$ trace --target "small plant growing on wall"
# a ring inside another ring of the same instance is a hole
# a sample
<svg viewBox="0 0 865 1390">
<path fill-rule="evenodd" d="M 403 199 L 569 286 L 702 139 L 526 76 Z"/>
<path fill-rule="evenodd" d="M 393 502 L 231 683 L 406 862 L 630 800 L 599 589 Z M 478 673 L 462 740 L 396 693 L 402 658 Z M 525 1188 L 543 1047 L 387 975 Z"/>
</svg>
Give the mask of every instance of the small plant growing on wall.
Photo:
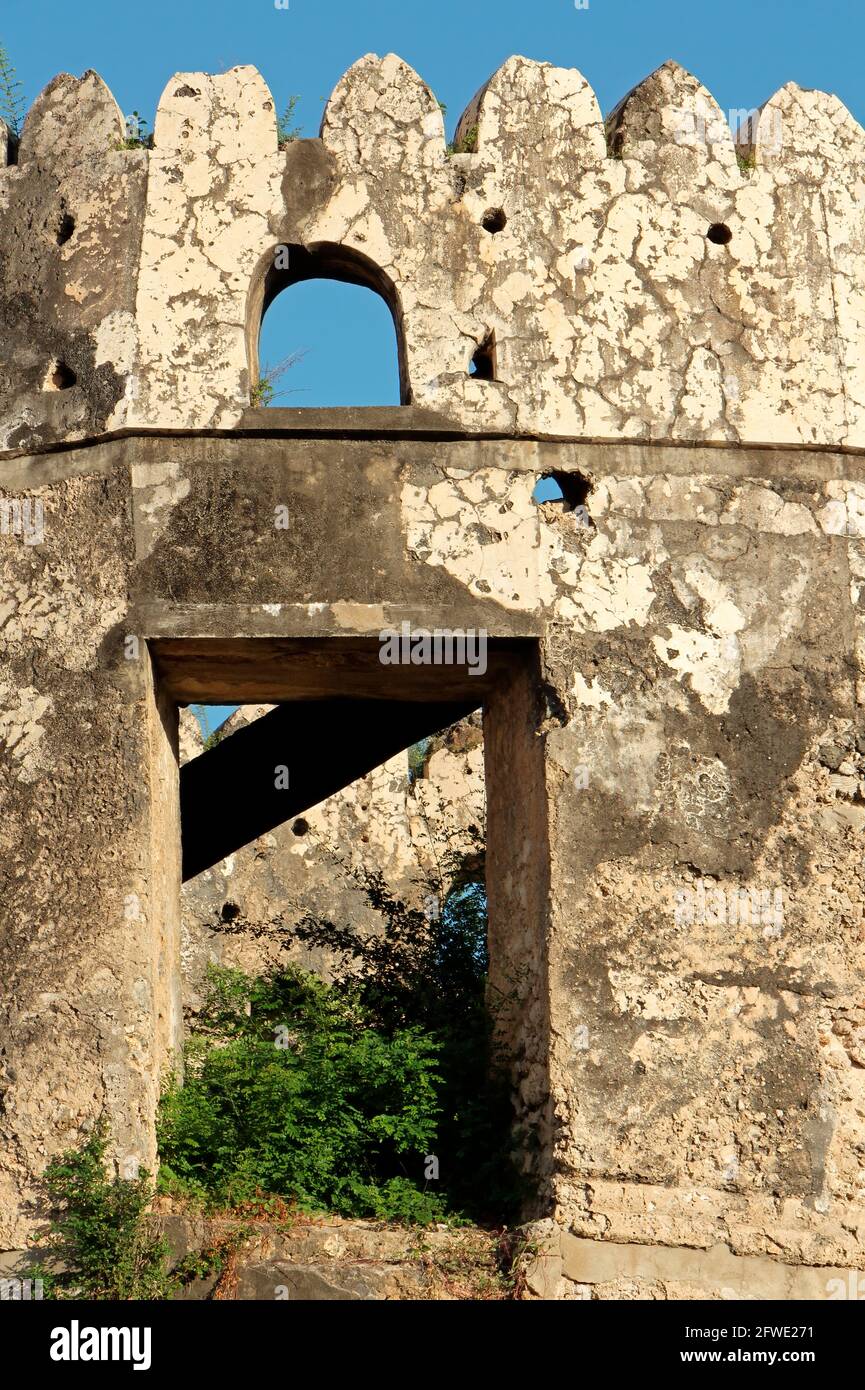
<svg viewBox="0 0 865 1390">
<path fill-rule="evenodd" d="M 479 128 L 477 124 L 473 124 L 466 131 L 461 139 L 448 145 L 447 150 L 448 157 L 455 154 L 470 154 L 477 153 L 478 148 Z"/>
<path fill-rule="evenodd" d="M 18 79 L 16 70 L 6 49 L 0 42 L 0 116 L 17 140 L 20 136 L 26 108 L 22 84 Z"/>
<path fill-rule="evenodd" d="M 250 399 L 253 407 L 267 407 L 272 405 L 276 399 L 291 392 L 285 390 L 277 391 L 276 385 L 288 371 L 299 363 L 306 354 L 307 349 L 301 349 L 283 359 L 272 367 L 265 365 L 258 382 L 251 390 Z"/>
<path fill-rule="evenodd" d="M 278 140 L 280 148 L 300 138 L 302 133 L 302 126 L 294 123 L 299 96 L 296 94 L 291 96 L 283 113 L 278 119 L 277 126 Z"/>
<path fill-rule="evenodd" d="M 148 122 L 142 117 L 138 111 L 134 111 L 126 117 L 126 135 L 118 144 L 117 148 L 127 150 L 153 147 L 153 135 L 148 133 Z"/>
<path fill-rule="evenodd" d="M 209 733 L 204 740 L 202 747 L 202 752 L 207 752 L 218 746 L 223 741 L 227 731 L 223 726 Z"/>
</svg>

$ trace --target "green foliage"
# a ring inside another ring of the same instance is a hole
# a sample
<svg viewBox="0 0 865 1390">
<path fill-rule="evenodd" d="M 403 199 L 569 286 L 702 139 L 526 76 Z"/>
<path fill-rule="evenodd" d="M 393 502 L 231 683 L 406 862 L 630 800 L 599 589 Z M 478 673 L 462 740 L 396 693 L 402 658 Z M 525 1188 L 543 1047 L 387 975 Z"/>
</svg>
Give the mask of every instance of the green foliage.
<svg viewBox="0 0 865 1390">
<path fill-rule="evenodd" d="M 479 126 L 475 123 L 467 129 L 461 140 L 449 144 L 447 148 L 448 155 L 460 154 L 477 153 L 478 148 Z"/>
<path fill-rule="evenodd" d="M 267 407 L 272 404 L 275 394 L 273 383 L 264 375 L 259 382 L 252 387 L 250 395 L 251 405 L 254 407 Z"/>
<path fill-rule="evenodd" d="M 298 139 L 302 134 L 302 126 L 293 124 L 296 113 L 296 108 L 300 98 L 298 94 L 291 96 L 283 113 L 278 119 L 277 126 L 278 142 L 281 147 Z"/>
<path fill-rule="evenodd" d="M 252 1225 L 241 1225 L 237 1229 L 227 1232 L 215 1241 L 201 1248 L 192 1250 L 173 1269 L 175 1287 L 183 1287 L 197 1280 L 203 1280 L 212 1275 L 218 1275 L 217 1284 L 228 1274 L 236 1257 L 246 1242 L 255 1234 Z"/>
<path fill-rule="evenodd" d="M 148 1234 L 142 1218 L 154 1194 L 146 1169 L 132 1180 L 106 1174 L 107 1125 L 101 1120 L 78 1150 L 72 1150 L 51 1161 L 41 1181 L 52 1212 L 48 1234 L 39 1247 L 50 1262 L 41 1272 L 48 1297 L 121 1300 L 167 1297 L 173 1284 L 167 1272 L 168 1246 Z"/>
<path fill-rule="evenodd" d="M 5 47 L 0 43 L 0 116 L 17 140 L 20 136 L 26 108 L 22 85 L 17 76 L 17 71 Z"/>
<path fill-rule="evenodd" d="M 756 152 L 753 150 L 747 153 L 737 150 L 736 156 L 738 165 L 740 172 L 750 175 L 756 168 Z"/>
<path fill-rule="evenodd" d="M 359 1000 L 338 994 L 316 978 L 293 969 L 252 980 L 240 972 L 213 967 L 197 1030 L 187 1047 L 185 1084 L 172 1083 L 164 1094 L 160 1117 L 161 1185 L 171 1191 L 205 1195 L 222 1204 L 249 1201 L 260 1192 L 283 1194 L 303 1209 L 427 1222 L 442 1217 L 441 1202 L 406 1179 L 406 1163 L 426 1152 L 434 1134 L 436 1114 L 436 1045 L 416 1026 L 397 1027 L 387 1036 L 375 1029 Z"/>
<path fill-rule="evenodd" d="M 258 382 L 252 386 L 250 393 L 250 399 L 252 407 L 270 407 L 276 398 L 289 393 L 285 391 L 276 391 L 276 383 L 306 355 L 306 349 L 301 349 L 290 354 L 272 367 L 265 365 Z"/>
<path fill-rule="evenodd" d="M 414 782 L 422 775 L 424 764 L 432 741 L 431 738 L 426 738 L 409 747 L 408 754 L 408 767 L 409 781 Z"/>
<path fill-rule="evenodd" d="M 199 722 L 200 727 L 204 736 L 202 746 L 202 751 L 207 752 L 219 745 L 229 733 L 228 721 L 225 720 L 215 728 L 211 727 L 209 711 L 207 705 L 195 705 L 191 707 Z"/>
<path fill-rule="evenodd" d="M 421 1028 L 438 1046 L 440 1116 L 433 1151 L 440 1160 L 440 1191 L 449 1211 L 474 1221 L 489 1222 L 515 1218 L 526 1194 L 514 1162 L 513 1117 L 506 1068 L 495 1044 L 494 1021 L 487 999 L 486 896 L 480 883 L 460 876 L 457 858 L 450 854 L 437 894 L 431 891 L 424 911 L 410 908 L 393 895 L 380 874 L 358 873 L 369 903 L 381 917 L 384 930 L 377 936 L 307 917 L 290 933 L 304 944 L 325 950 L 337 961 L 333 989 L 340 994 L 356 993 L 384 1032 L 410 1023 Z"/>
<path fill-rule="evenodd" d="M 392 895 L 380 875 L 358 873 L 369 904 L 380 915 L 381 929 L 375 936 L 309 916 L 284 930 L 286 947 L 295 941 L 327 952 L 333 977 L 330 986 L 293 968 L 253 980 L 236 971 L 213 970 L 205 1006 L 188 1049 L 186 1085 L 172 1085 L 164 1100 L 161 1135 L 162 1181 L 170 1190 L 204 1194 L 223 1203 L 247 1199 L 258 1189 L 287 1197 L 306 1209 L 333 1209 L 344 1214 L 426 1222 L 442 1218 L 494 1222 L 516 1218 L 525 1193 L 514 1164 L 509 1084 L 493 1043 L 493 1022 L 486 1005 L 486 900 L 481 885 L 449 869 L 450 888 L 429 893 L 425 912 L 410 908 Z M 426 1179 L 427 1156 L 438 1159 L 438 1177 Z M 219 926 L 225 932 L 249 930 L 250 924 L 240 921 Z"/>
<path fill-rule="evenodd" d="M 137 111 L 133 111 L 126 121 L 126 136 L 118 142 L 117 148 L 123 150 L 129 150 L 153 147 L 153 136 L 147 132 L 148 122 Z"/>
</svg>

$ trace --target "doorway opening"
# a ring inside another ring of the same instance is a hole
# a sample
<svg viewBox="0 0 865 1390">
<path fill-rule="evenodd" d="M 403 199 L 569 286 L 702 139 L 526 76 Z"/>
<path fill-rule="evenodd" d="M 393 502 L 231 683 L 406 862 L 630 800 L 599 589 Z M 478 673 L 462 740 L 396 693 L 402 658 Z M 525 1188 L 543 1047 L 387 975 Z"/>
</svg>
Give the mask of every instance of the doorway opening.
<svg viewBox="0 0 865 1390">
<path fill-rule="evenodd" d="M 164 639 L 151 644 L 161 690 L 176 704 L 236 704 L 251 717 L 216 745 L 189 758 L 179 773 L 185 892 L 211 904 L 215 935 L 231 944 L 232 971 L 244 962 L 257 973 L 258 1025 L 287 1028 L 289 1071 L 307 1057 L 298 970 L 331 1000 L 354 999 L 385 1052 L 407 1028 L 422 1050 L 429 1041 L 446 1090 L 429 1094 L 429 1139 L 400 1130 L 399 1106 L 392 1103 L 394 1131 L 376 1150 L 371 1189 L 352 1199 L 330 1174 L 307 1174 L 309 1201 L 328 1192 L 336 1210 L 368 1216 L 404 1200 L 415 1217 L 465 1213 L 478 1221 L 514 1220 L 537 1211 L 537 1193 L 527 1175 L 539 1163 L 529 1136 L 542 1119 L 520 1102 L 520 1078 L 547 1063 L 547 1041 L 533 1020 L 546 997 L 545 928 L 549 873 L 536 643 L 526 640 L 490 639 L 483 675 L 468 666 L 382 665 L 378 640 L 358 639 Z M 300 1182 L 294 1148 L 282 1154 L 272 1177 L 283 1196 Z M 171 1156 L 172 1171 L 195 1158 L 181 1145 Z M 423 764 L 410 775 L 409 749 L 425 746 Z M 409 1081 L 422 1089 L 426 1063 L 414 1057 L 419 1071 Z M 207 1026 L 212 1026 L 212 994 L 202 1004 Z M 190 1102 L 189 1093 L 176 1103 L 175 1120 Z M 471 1152 L 474 1159 L 461 1167 L 454 1155 Z M 253 1083 L 249 1105 L 264 1103 Z M 480 789 L 480 815 L 470 799 Z"/>
</svg>

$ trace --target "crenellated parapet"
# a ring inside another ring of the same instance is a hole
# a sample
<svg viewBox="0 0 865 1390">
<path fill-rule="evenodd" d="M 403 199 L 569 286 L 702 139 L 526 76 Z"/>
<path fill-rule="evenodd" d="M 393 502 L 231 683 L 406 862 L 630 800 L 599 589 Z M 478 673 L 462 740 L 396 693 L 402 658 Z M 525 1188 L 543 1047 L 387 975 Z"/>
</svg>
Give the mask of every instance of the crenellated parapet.
<svg viewBox="0 0 865 1390">
<path fill-rule="evenodd" d="M 366 55 L 343 76 L 326 106 L 319 138 L 279 146 L 273 97 L 255 68 L 172 77 L 158 105 L 152 149 L 125 148 L 122 113 L 97 75 L 58 78 L 41 94 L 27 118 L 16 163 L 0 170 L 0 310 L 5 329 L 0 367 L 0 444 L 10 450 L 129 427 L 233 428 L 251 402 L 262 308 L 291 277 L 271 278 L 276 248 L 287 245 L 306 276 L 335 271 L 381 290 L 393 309 L 400 339 L 404 401 L 436 411 L 464 428 L 582 438 L 865 445 L 865 292 L 861 256 L 865 223 L 865 135 L 836 97 L 787 84 L 734 132 L 710 94 L 676 63 L 667 62 L 626 96 L 604 122 L 593 90 L 579 73 L 514 56 L 495 73 L 467 107 L 449 150 L 439 103 L 421 78 L 398 57 Z M 470 374 L 479 348 L 485 370 Z"/>
</svg>

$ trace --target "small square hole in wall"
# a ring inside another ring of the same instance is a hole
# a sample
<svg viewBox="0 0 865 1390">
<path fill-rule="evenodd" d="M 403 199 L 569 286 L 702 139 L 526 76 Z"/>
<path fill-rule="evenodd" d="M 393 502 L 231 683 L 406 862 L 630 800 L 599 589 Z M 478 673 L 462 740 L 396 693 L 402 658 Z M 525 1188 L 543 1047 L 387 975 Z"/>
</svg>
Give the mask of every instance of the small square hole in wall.
<svg viewBox="0 0 865 1390">
<path fill-rule="evenodd" d="M 67 243 L 73 237 L 75 230 L 75 221 L 73 216 L 68 213 L 63 213 L 60 218 L 57 228 L 56 237 L 57 244 L 61 246 Z"/>
<path fill-rule="evenodd" d="M 578 471 L 555 470 L 542 476 L 538 481 L 532 494 L 534 502 L 560 502 L 562 511 L 567 513 L 580 509 L 587 513 L 586 503 L 592 489 L 592 481 Z"/>
<path fill-rule="evenodd" d="M 469 375 L 476 380 L 492 381 L 497 380 L 496 347 L 495 334 L 492 330 L 476 350 L 472 358 Z"/>
</svg>

